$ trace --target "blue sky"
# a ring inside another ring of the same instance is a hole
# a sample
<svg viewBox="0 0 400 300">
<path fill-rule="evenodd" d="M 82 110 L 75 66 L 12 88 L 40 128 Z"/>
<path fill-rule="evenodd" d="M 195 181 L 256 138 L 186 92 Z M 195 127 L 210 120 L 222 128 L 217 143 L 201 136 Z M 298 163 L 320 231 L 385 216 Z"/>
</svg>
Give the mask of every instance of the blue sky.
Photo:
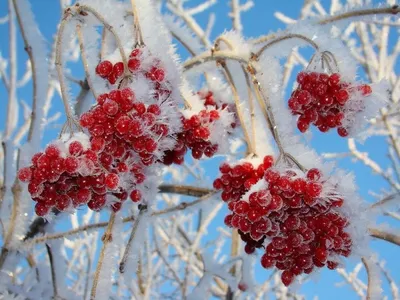
<svg viewBox="0 0 400 300">
<path fill-rule="evenodd" d="M 274 0 L 254 0 L 256 6 L 248 12 L 244 13 L 242 18 L 245 36 L 256 36 L 268 33 L 275 30 L 285 28 L 283 24 L 272 15 L 276 11 L 280 11 L 295 19 L 299 14 L 299 10 L 302 5 L 303 1 L 297 0 L 278 1 Z M 346 286 L 332 290 L 332 282 L 342 281 L 335 272 L 323 271 L 319 277 L 318 283 L 308 283 L 300 290 L 310 297 L 316 294 L 321 295 L 320 299 L 333 299 L 339 297 L 346 299 L 357 299 L 356 295 Z M 59 1 L 53 0 L 30 0 L 34 5 L 33 10 L 43 34 L 48 41 L 50 46 L 56 30 L 56 26 L 60 18 L 60 12 Z M 385 182 L 378 177 L 371 173 L 370 169 L 349 159 L 344 159 L 339 162 L 340 167 L 355 171 L 361 197 L 371 201 L 370 191 L 377 192 L 386 186 Z M 311 144 L 320 152 L 347 152 L 347 143 L 332 133 L 326 134 L 320 134 L 315 132 Z M 398 248 L 387 243 L 379 242 L 372 242 L 373 249 L 380 253 L 380 257 L 388 261 L 392 275 L 400 282 L 400 276 L 399 271 L 400 263 L 397 258 Z M 370 138 L 364 145 L 359 146 L 360 151 L 369 151 L 371 157 L 383 165 L 388 166 L 383 138 Z M 218 19 L 212 33 L 214 39 L 218 34 L 231 27 L 231 21 L 227 14 L 229 1 L 219 0 L 213 9 Z M 18 59 L 18 74 L 20 79 L 24 72 L 27 55 L 23 49 L 23 41 L 19 35 L 17 42 Z M 7 101 L 5 87 L 0 83 L 0 99 L 1 103 L 0 116 L 0 129 L 3 129 L 6 112 L 6 105 Z M 8 34 L 7 26 L 1 24 L 0 29 L 1 44 L 0 50 L 3 57 L 8 57 L 9 51 L 7 41 Z M 31 98 L 32 88 L 29 86 L 19 91 L 18 97 L 29 102 Z M 51 112 L 62 111 L 61 101 L 55 98 Z M 59 128 L 53 128 L 45 138 L 45 142 L 55 138 Z M 7 1 L 0 1 L 0 17 L 4 16 L 7 9 Z M 259 268 L 257 272 L 257 278 L 261 280 L 268 277 L 269 273 Z M 207 14 L 200 14 L 198 19 L 203 28 L 207 23 Z M 215 160 L 207 166 L 211 178 L 215 173 Z M 189 1 L 189 5 L 193 6 L 202 1 Z M 325 6 L 331 1 L 323 0 L 322 2 Z M 385 289 L 389 288 L 386 283 Z M 354 261 L 348 264 L 353 265 Z M 389 220 L 381 219 L 386 222 Z"/>
</svg>

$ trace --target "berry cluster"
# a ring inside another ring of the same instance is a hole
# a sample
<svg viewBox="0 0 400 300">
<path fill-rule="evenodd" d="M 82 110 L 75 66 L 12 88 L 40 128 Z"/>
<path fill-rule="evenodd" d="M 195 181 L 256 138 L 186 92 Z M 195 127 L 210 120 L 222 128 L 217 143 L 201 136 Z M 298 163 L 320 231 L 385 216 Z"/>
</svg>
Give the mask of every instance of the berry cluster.
<svg viewBox="0 0 400 300">
<path fill-rule="evenodd" d="M 91 149 L 85 146 L 86 142 L 81 142 L 75 138 L 65 143 L 51 144 L 45 148 L 44 153 L 37 153 L 31 158 L 32 165 L 19 170 L 18 177 L 22 182 L 28 182 L 28 190 L 36 204 L 35 211 L 38 216 L 44 216 L 53 208 L 63 211 L 76 207 L 87 204 L 90 209 L 97 211 L 103 208 L 106 203 L 106 195 L 111 194 L 122 201 L 127 199 L 128 195 L 126 191 L 120 187 L 120 178 L 117 173 L 123 169 L 127 172 L 129 167 L 121 162 L 117 167 L 104 172 L 101 166 L 101 159 L 97 153 Z M 119 203 L 113 203 L 112 207 L 118 208 Z M 141 192 L 134 190 L 139 194 Z"/>
<path fill-rule="evenodd" d="M 220 118 L 220 111 L 212 109 L 213 110 L 203 110 L 187 119 L 182 116 L 183 130 L 176 135 L 177 141 L 175 149 L 166 151 L 162 162 L 166 165 L 170 165 L 173 163 L 178 164 L 182 164 L 184 160 L 184 156 L 189 148 L 192 154 L 192 157 L 196 159 L 201 159 L 203 155 L 210 157 L 214 156 L 218 149 L 218 144 L 213 144 L 210 140 L 211 128 Z"/>
<path fill-rule="evenodd" d="M 326 265 L 331 269 L 335 269 L 339 264 L 331 259 L 336 255 L 349 256 L 351 252 L 352 240 L 349 234 L 345 230 L 349 223 L 346 217 L 341 214 L 337 209 L 343 205 L 343 199 L 333 192 L 324 192 L 324 184 L 320 170 L 316 169 L 310 169 L 305 176 L 291 170 L 280 172 L 272 167 L 273 161 L 272 156 L 267 156 L 257 171 L 250 167 L 251 164 L 247 163 L 245 168 L 230 168 L 227 164 L 223 164 L 220 169 L 223 175 L 214 181 L 214 188 L 224 190 L 221 196 L 224 201 L 228 201 L 228 208 L 232 213 L 227 216 L 224 221 L 226 225 L 237 229 L 242 239 L 246 243 L 245 252 L 249 254 L 262 247 L 267 239 L 265 253 L 262 257 L 261 263 L 264 268 L 275 267 L 283 271 L 281 278 L 284 285 L 289 285 L 297 275 L 311 273 L 314 267 L 322 267 Z M 265 180 L 264 184 L 265 188 L 252 191 L 244 195 L 262 176 Z M 248 173 L 255 174 L 253 179 L 248 180 Z M 261 176 L 257 174 L 261 166 Z M 243 173 L 243 169 L 249 170 Z"/>
<path fill-rule="evenodd" d="M 171 121 L 178 113 L 175 103 L 169 99 L 172 93 L 169 82 L 159 60 L 151 56 L 146 48 L 132 50 L 128 63 L 129 73 L 125 74 L 123 62 L 112 63 L 106 60 L 99 63 L 96 68 L 96 74 L 114 84 L 123 76 L 116 88 L 98 96 L 96 104 L 88 111 L 82 114 L 79 120 L 80 125 L 88 131 L 89 137 L 85 135 L 86 142 L 80 141 L 74 138 L 48 146 L 44 154 L 35 155 L 31 166 L 20 170 L 19 175 L 20 181 L 29 182 L 28 188 L 33 200 L 37 202 L 35 210 L 38 215 L 42 216 L 46 214 L 54 207 L 61 211 L 86 204 L 93 210 L 99 210 L 106 205 L 107 195 L 113 195 L 108 202 L 113 210 L 118 211 L 123 203 L 130 195 L 131 201 L 138 202 L 143 199 L 138 185 L 144 182 L 148 173 L 146 168 L 155 164 L 160 158 L 163 152 L 174 145 L 172 136 L 179 128 L 179 121 L 171 125 Z M 149 93 L 136 100 L 135 90 L 125 85 L 138 86 L 148 84 Z M 137 83 L 134 78 L 141 78 Z M 142 65 L 144 58 L 147 63 Z M 122 85 L 124 79 L 129 79 Z"/>
<path fill-rule="evenodd" d="M 199 95 L 204 104 L 204 106 L 211 106 L 216 109 L 227 110 L 227 112 L 235 114 L 234 115 L 234 119 L 235 121 L 231 123 L 231 128 L 236 128 L 240 123 L 240 122 L 236 114 L 236 110 L 234 104 L 223 103 L 223 102 L 216 99 L 214 93 L 211 91 L 199 91 L 197 94 Z"/>
<path fill-rule="evenodd" d="M 300 132 L 306 132 L 311 124 L 315 125 L 321 132 L 327 132 L 332 128 L 336 128 L 339 135 L 345 138 L 349 133 L 349 129 L 343 122 L 349 110 L 357 112 L 364 110 L 363 105 L 359 107 L 354 107 L 346 104 L 351 100 L 352 94 L 356 92 L 361 94 L 361 96 L 369 96 L 372 92 L 370 85 L 362 85 L 354 87 L 347 82 L 342 81 L 340 74 L 336 73 L 329 75 L 324 73 L 312 72 L 300 72 L 297 77 L 298 88 L 292 94 L 289 100 L 288 105 L 294 115 L 299 115 L 297 122 L 297 126 Z"/>
<path fill-rule="evenodd" d="M 81 116 L 80 121 L 81 126 L 87 129 L 92 137 L 92 146 L 95 151 L 102 152 L 106 146 L 113 149 L 108 149 L 107 153 L 118 159 L 125 159 L 124 154 L 132 150 L 140 157 L 142 163 L 147 166 L 151 165 L 155 161 L 154 152 L 159 150 L 159 141 L 168 135 L 169 129 L 164 119 L 161 115 L 161 107 L 157 104 L 146 105 L 142 102 L 136 101 L 134 92 L 129 88 L 125 88 L 120 90 L 113 90 L 109 93 L 100 95 L 97 100 L 97 104 Z M 106 164 L 105 169 L 109 168 Z"/>
</svg>

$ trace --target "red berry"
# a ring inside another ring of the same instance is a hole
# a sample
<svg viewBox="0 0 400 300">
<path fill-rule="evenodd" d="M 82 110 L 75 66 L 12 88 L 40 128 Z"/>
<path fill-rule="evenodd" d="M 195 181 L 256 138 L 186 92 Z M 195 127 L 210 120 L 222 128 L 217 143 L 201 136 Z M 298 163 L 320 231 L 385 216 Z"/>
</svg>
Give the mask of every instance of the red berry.
<svg viewBox="0 0 400 300">
<path fill-rule="evenodd" d="M 328 252 L 325 248 L 321 247 L 319 247 L 315 249 L 315 258 L 321 262 L 324 263 L 326 262 L 328 256 Z"/>
<path fill-rule="evenodd" d="M 106 100 L 102 106 L 102 107 L 105 113 L 110 116 L 113 116 L 118 113 L 119 107 L 117 103 L 115 101 L 111 100 Z"/>
<path fill-rule="evenodd" d="M 275 259 L 273 257 L 269 256 L 266 254 L 264 254 L 261 259 L 261 263 L 262 267 L 268 269 L 268 268 L 272 268 L 275 264 Z"/>
<path fill-rule="evenodd" d="M 50 207 L 45 205 L 46 204 L 40 203 L 36 203 L 35 208 L 35 212 L 38 216 L 42 216 L 46 215 L 50 211 Z"/>
<path fill-rule="evenodd" d="M 113 70 L 113 66 L 111 62 L 106 60 L 107 61 L 100 62 L 96 67 L 96 74 L 104 78 L 108 76 L 112 71 Z"/>
<path fill-rule="evenodd" d="M 310 182 L 307 184 L 306 191 L 307 195 L 313 198 L 317 197 L 321 194 L 322 190 L 322 185 L 318 183 L 314 182 Z"/>
<path fill-rule="evenodd" d="M 337 131 L 339 135 L 339 136 L 343 137 L 347 137 L 349 133 L 348 132 L 345 128 L 341 127 L 340 126 L 337 130 Z"/>
<path fill-rule="evenodd" d="M 113 70 L 112 71 L 114 75 L 118 78 L 119 77 L 123 74 L 124 70 L 124 64 L 122 62 L 118 62 L 113 66 Z"/>
<path fill-rule="evenodd" d="M 67 157 L 65 160 L 65 168 L 66 172 L 70 173 L 71 174 L 77 171 L 79 165 L 78 160 L 74 157 Z"/>
<path fill-rule="evenodd" d="M 130 199 L 134 202 L 138 202 L 140 201 L 142 196 L 141 197 L 141 192 L 138 190 L 133 190 L 130 194 Z"/>
<path fill-rule="evenodd" d="M 114 190 L 118 187 L 119 182 L 119 178 L 118 175 L 114 174 L 107 174 L 105 178 L 105 184 L 109 189 Z"/>
<path fill-rule="evenodd" d="M 18 171 L 18 179 L 23 182 L 29 182 L 31 180 L 32 174 L 31 168 L 27 167 L 23 168 Z"/>
<path fill-rule="evenodd" d="M 319 181 L 321 177 L 322 176 L 320 171 L 317 169 L 315 168 L 311 168 L 313 169 L 308 170 L 307 174 L 307 178 L 312 181 Z"/>
<path fill-rule="evenodd" d="M 288 286 L 292 283 L 294 279 L 294 275 L 291 271 L 287 270 L 283 271 L 283 272 L 281 276 L 282 283 L 286 286 Z"/>
<path fill-rule="evenodd" d="M 129 59 L 128 64 L 128 69 L 132 72 L 137 71 L 140 67 L 140 60 L 134 58 L 130 58 L 132 59 Z"/>
<path fill-rule="evenodd" d="M 78 156 L 82 154 L 83 150 L 84 152 L 83 145 L 78 141 L 73 141 L 69 146 L 69 151 L 70 155 L 74 156 Z"/>
<path fill-rule="evenodd" d="M 60 149 L 55 145 L 50 145 L 46 147 L 45 151 L 45 155 L 49 158 L 54 158 L 60 156 Z"/>
</svg>

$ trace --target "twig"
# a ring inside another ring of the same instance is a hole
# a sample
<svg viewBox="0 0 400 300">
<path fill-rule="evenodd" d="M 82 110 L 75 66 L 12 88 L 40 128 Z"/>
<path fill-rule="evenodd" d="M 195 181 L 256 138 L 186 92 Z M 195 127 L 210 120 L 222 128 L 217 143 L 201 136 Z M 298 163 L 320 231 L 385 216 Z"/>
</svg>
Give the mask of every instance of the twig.
<svg viewBox="0 0 400 300">
<path fill-rule="evenodd" d="M 162 193 L 171 193 L 185 195 L 189 196 L 200 197 L 208 194 L 213 192 L 213 190 L 205 188 L 195 187 L 196 186 L 176 185 L 160 185 L 158 190 Z"/>
<path fill-rule="evenodd" d="M 175 206 L 158 211 L 152 213 L 152 216 L 158 216 L 169 213 L 181 210 L 184 210 L 189 207 L 194 206 L 204 201 L 209 199 L 218 192 L 216 191 L 212 191 L 204 195 L 198 199 L 189 203 L 185 202 L 183 202 Z"/>
<path fill-rule="evenodd" d="M 219 63 L 221 66 L 224 72 L 226 78 L 232 90 L 234 100 L 236 108 L 236 111 L 241 125 L 246 142 L 248 146 L 249 152 L 249 154 L 255 154 L 255 150 L 248 132 L 240 104 L 240 101 L 236 87 L 231 73 L 227 67 L 226 63 L 224 61 Z"/>
<path fill-rule="evenodd" d="M 229 51 L 218 51 L 211 53 L 208 51 L 205 52 L 192 58 L 188 60 L 183 63 L 183 67 L 184 71 L 187 71 L 192 68 L 200 65 L 206 62 L 211 61 L 215 61 L 223 59 L 226 59 L 240 62 L 246 64 L 248 63 L 248 60 Z"/>
<path fill-rule="evenodd" d="M 135 35 L 136 43 L 136 47 L 142 47 L 144 44 L 143 38 L 140 25 L 137 7 L 136 5 L 136 1 L 135 0 L 131 0 L 132 10 L 134 21 L 134 29 L 136 36 Z"/>
<path fill-rule="evenodd" d="M 49 259 L 50 266 L 51 272 L 51 276 L 52 280 L 53 290 L 54 295 L 53 298 L 56 299 L 58 298 L 58 294 L 56 277 L 56 273 L 55 273 L 53 257 L 51 248 L 47 243 L 46 246 L 47 252 Z"/>
<path fill-rule="evenodd" d="M 9 41 L 10 71 L 9 86 L 8 101 L 6 121 L 4 132 L 4 139 L 6 140 L 10 138 L 14 129 L 16 122 L 15 118 L 19 118 L 15 114 L 16 106 L 18 105 L 17 98 L 16 90 L 17 80 L 17 46 L 15 22 L 14 11 L 13 6 L 11 0 L 8 1 L 9 25 Z"/>
<path fill-rule="evenodd" d="M 80 48 L 81 52 L 81 56 L 83 64 L 86 77 L 86 81 L 90 88 L 95 99 L 97 99 L 97 95 L 94 89 L 93 82 L 92 84 L 91 76 L 89 71 L 89 67 L 85 50 L 84 43 L 84 39 L 83 34 L 81 29 L 81 25 L 77 24 L 76 27 L 77 34 Z"/>
<path fill-rule="evenodd" d="M 18 212 L 20 204 L 20 197 L 22 192 L 22 188 L 20 184 L 19 179 L 16 177 L 13 185 L 11 189 L 13 196 L 13 201 L 12 210 L 10 218 L 9 226 L 6 234 L 5 234 L 3 247 L 0 256 L 0 270 L 1 270 L 9 252 L 8 247 L 12 240 L 14 231 L 17 221 Z M 19 170 L 20 150 L 18 150 L 17 159 L 17 164 L 16 169 Z"/>
<path fill-rule="evenodd" d="M 400 246 L 400 236 L 397 235 L 392 233 L 387 232 L 374 228 L 369 228 L 369 232 L 372 237 L 384 240 L 393 244 Z"/>
<path fill-rule="evenodd" d="M 390 7 L 374 8 L 361 10 L 357 10 L 348 12 L 334 16 L 328 17 L 324 19 L 319 21 L 318 24 L 324 25 L 330 23 L 341 20 L 349 18 L 363 16 L 368 15 L 387 14 L 391 14 L 395 15 L 399 13 L 400 12 L 400 8 L 398 5 L 394 5 Z"/>
<path fill-rule="evenodd" d="M 395 199 L 398 194 L 399 193 L 394 193 L 396 194 L 392 194 L 385 197 L 379 201 L 375 203 L 370 206 L 370 209 L 375 208 L 382 205 L 386 204 L 386 203 L 391 201 L 391 200 Z"/>
<path fill-rule="evenodd" d="M 239 0 L 231 0 L 231 4 L 232 10 L 231 12 L 232 26 L 235 31 L 240 34 L 242 30 L 242 27 L 240 17 L 241 10 Z"/>
<path fill-rule="evenodd" d="M 28 143 L 32 140 L 34 131 L 34 125 L 36 121 L 37 98 L 37 81 L 36 66 L 36 62 L 33 54 L 32 49 L 28 41 L 28 39 L 19 10 L 16 0 L 12 0 L 13 2 L 14 8 L 22 37 L 24 42 L 25 51 L 27 52 L 31 64 L 32 74 L 32 85 L 33 93 L 32 108 L 30 120 L 30 124 L 28 136 L 27 141 Z"/>
<path fill-rule="evenodd" d="M 119 269 L 120 273 L 124 273 L 127 260 L 130 253 L 130 248 L 131 250 L 133 240 L 135 236 L 138 226 L 139 228 L 139 223 L 140 223 L 143 216 L 147 211 L 147 208 L 143 208 L 145 209 L 141 209 L 137 218 L 133 226 L 127 245 L 124 251 L 124 252 L 123 256 L 119 265 Z"/>
<path fill-rule="evenodd" d="M 258 60 L 265 50 L 274 45 L 282 41 L 295 38 L 303 40 L 310 44 L 314 49 L 318 51 L 319 50 L 319 46 L 313 41 L 307 37 L 303 35 L 297 34 L 288 34 L 283 36 L 282 36 L 275 39 L 263 46 L 260 50 L 255 53 L 253 57 L 254 60 Z"/>
<path fill-rule="evenodd" d="M 105 51 L 106 42 L 107 32 L 106 28 L 103 27 L 102 33 L 101 44 L 99 55 L 99 60 L 101 61 L 103 59 Z"/>
<path fill-rule="evenodd" d="M 96 299 L 96 295 L 97 287 L 101 270 L 104 259 L 105 253 L 107 246 L 112 240 L 112 231 L 115 220 L 115 217 L 116 213 L 112 211 L 108 225 L 106 231 L 103 236 L 102 239 L 103 243 L 98 261 L 95 272 L 93 280 L 93 283 L 91 291 L 91 300 Z"/>
<path fill-rule="evenodd" d="M 366 300 L 373 300 L 371 296 L 372 293 L 371 290 L 376 287 L 371 286 L 373 285 L 373 281 L 370 268 L 369 263 L 365 257 L 362 257 L 362 261 L 366 270 L 368 281 L 367 287 L 367 291 Z"/>
<path fill-rule="evenodd" d="M 46 235 L 41 237 L 38 237 L 26 242 L 27 243 L 32 244 L 36 244 L 49 241 L 49 240 L 53 240 L 62 238 L 66 238 L 69 236 L 81 233 L 82 232 L 88 232 L 89 230 L 98 229 L 104 227 L 105 227 L 110 223 L 108 222 L 99 222 L 101 223 L 90 224 L 79 227 L 72 230 L 62 232 L 50 235 Z M 123 219 L 122 222 L 125 223 L 130 222 L 134 220 L 134 216 L 130 216 Z"/>
</svg>

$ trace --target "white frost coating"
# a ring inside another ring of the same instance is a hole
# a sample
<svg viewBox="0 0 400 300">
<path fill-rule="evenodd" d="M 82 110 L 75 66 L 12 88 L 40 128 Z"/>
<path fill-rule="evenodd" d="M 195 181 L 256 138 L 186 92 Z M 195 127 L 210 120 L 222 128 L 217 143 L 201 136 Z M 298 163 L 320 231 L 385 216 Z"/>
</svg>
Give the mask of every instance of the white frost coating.
<svg viewBox="0 0 400 300">
<path fill-rule="evenodd" d="M 241 34 L 235 31 L 225 31 L 221 36 L 222 39 L 219 43 L 219 48 L 222 50 L 228 50 L 230 51 L 234 54 L 238 56 L 242 57 L 246 59 L 249 59 L 251 54 L 251 47 L 246 41 Z M 227 43 L 224 41 L 226 39 Z"/>
<path fill-rule="evenodd" d="M 190 50 L 194 52 L 194 54 L 198 54 L 202 52 L 204 48 L 197 38 L 193 35 L 192 31 L 190 31 L 188 27 L 184 24 L 182 20 L 171 15 L 167 14 L 163 16 L 163 19 L 165 23 L 168 28 L 174 35 L 178 36 L 180 40 L 190 48 Z"/>
<path fill-rule="evenodd" d="M 382 81 L 377 83 L 369 84 L 372 90 L 372 94 L 367 96 L 363 96 L 360 91 L 351 93 L 349 99 L 344 107 L 345 113 L 345 118 L 342 123 L 344 128 L 349 128 L 349 136 L 359 136 L 362 131 L 366 126 L 371 118 L 375 117 L 379 114 L 379 110 L 387 104 L 388 104 L 389 94 L 390 88 L 389 83 L 385 80 Z M 360 109 L 363 111 L 356 111 Z"/>
<path fill-rule="evenodd" d="M 112 294 L 112 285 L 115 280 L 114 278 L 116 270 L 115 266 L 118 264 L 119 256 L 119 251 L 123 245 L 123 238 L 121 234 L 123 230 L 123 225 L 121 217 L 116 216 L 115 221 L 112 232 L 112 242 L 108 244 L 105 251 L 103 263 L 101 269 L 97 286 L 96 295 L 96 299 L 100 299 L 108 300 Z"/>
</svg>

